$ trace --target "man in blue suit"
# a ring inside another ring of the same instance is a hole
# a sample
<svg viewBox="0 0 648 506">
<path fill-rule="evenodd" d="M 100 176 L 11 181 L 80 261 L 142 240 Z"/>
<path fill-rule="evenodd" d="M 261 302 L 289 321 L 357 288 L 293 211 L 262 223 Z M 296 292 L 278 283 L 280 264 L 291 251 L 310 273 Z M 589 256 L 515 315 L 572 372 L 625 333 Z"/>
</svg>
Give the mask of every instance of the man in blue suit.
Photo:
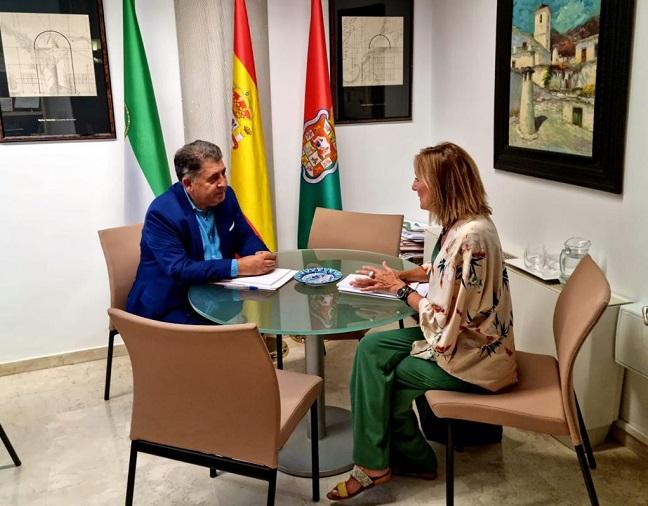
<svg viewBox="0 0 648 506">
<path fill-rule="evenodd" d="M 233 190 L 227 184 L 226 171 L 220 147 L 205 141 L 198 140 L 184 146 L 175 153 L 174 163 L 178 181 L 152 202 L 146 214 L 142 233 L 140 262 L 135 281 L 128 298 L 127 311 L 148 318 L 175 323 L 210 323 L 192 310 L 188 300 L 188 289 L 190 285 L 243 275 L 265 274 L 276 267 L 276 258 L 254 232 L 244 217 Z"/>
</svg>

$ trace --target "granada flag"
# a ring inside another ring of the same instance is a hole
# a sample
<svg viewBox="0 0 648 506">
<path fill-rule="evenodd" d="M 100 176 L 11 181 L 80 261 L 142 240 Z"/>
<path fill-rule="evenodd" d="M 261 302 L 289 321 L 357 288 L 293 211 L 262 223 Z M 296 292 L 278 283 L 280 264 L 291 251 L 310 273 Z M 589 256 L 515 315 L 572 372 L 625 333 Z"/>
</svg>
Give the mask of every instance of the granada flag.
<svg viewBox="0 0 648 506">
<path fill-rule="evenodd" d="M 231 173 L 230 184 L 235 191 L 243 212 L 250 224 L 270 250 L 276 250 L 276 246 L 270 188 L 268 180 L 260 105 L 257 87 L 254 59 L 247 14 L 245 0 L 235 0 L 233 76 Z"/>
<path fill-rule="evenodd" d="M 315 208 L 320 207 L 342 209 L 337 153 L 326 47 L 321 4 L 320 0 L 311 0 L 311 15 L 305 91 L 304 121 L 302 143 L 300 196 L 298 231 L 298 245 L 300 249 L 306 248 Z"/>
</svg>

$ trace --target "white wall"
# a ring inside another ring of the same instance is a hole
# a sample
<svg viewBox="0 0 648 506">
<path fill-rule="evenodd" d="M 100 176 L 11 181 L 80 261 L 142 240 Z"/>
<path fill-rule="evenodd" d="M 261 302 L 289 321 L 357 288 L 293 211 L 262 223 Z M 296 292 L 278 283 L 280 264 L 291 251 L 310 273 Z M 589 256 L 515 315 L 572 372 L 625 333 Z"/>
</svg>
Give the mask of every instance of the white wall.
<svg viewBox="0 0 648 506">
<path fill-rule="evenodd" d="M 430 109 L 435 137 L 454 141 L 464 146 L 478 162 L 494 211 L 494 217 L 506 248 L 513 253 L 522 253 L 526 241 L 543 241 L 552 252 L 559 252 L 563 241 L 574 234 L 592 239 L 592 254 L 606 272 L 613 291 L 648 305 L 648 227 L 646 220 L 648 213 L 648 175 L 645 148 L 648 120 L 645 113 L 648 100 L 648 61 L 645 57 L 648 47 L 648 1 L 637 1 L 624 176 L 624 191 L 622 196 L 493 170 L 493 115 L 496 3 L 491 0 L 432 0 L 433 7 L 430 19 L 430 29 L 433 35 L 432 68 L 442 70 L 442 78 L 431 77 L 435 82 Z M 633 373 L 627 373 L 621 416 L 648 435 L 648 381 Z"/>
<path fill-rule="evenodd" d="M 0 312 L 0 363 L 106 345 L 107 327 L 108 285 L 103 258 L 96 233 L 98 229 L 124 224 L 123 111 L 122 2 L 112 0 L 104 2 L 104 15 L 118 140 L 102 141 L 0 144 L 0 166 L 4 180 L 0 186 Z M 181 107 L 173 1 L 138 0 L 138 15 L 155 86 L 168 155 L 183 143 Z"/>
<path fill-rule="evenodd" d="M 428 215 L 419 209 L 417 201 L 410 188 L 413 177 L 412 158 L 420 148 L 431 143 L 432 112 L 429 107 L 432 90 L 432 62 L 430 58 L 432 35 L 428 28 L 432 7 L 430 1 L 415 1 L 414 32 L 413 122 L 343 125 L 336 126 L 343 207 L 348 210 L 373 212 L 402 213 L 409 217 L 426 220 Z M 310 14 L 310 2 L 302 0 L 284 0 L 277 2 L 268 2 L 271 92 L 277 227 L 279 247 L 285 249 L 295 248 L 299 197 L 301 142 L 303 123 L 304 91 Z M 328 34 L 328 1 L 322 1 L 326 27 Z"/>
</svg>

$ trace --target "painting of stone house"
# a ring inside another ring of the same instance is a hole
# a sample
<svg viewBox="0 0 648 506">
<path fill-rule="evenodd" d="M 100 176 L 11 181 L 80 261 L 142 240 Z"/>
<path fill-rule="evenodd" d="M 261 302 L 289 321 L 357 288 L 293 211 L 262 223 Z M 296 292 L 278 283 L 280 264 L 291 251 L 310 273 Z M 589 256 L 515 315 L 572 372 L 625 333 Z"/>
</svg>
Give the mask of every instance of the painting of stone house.
<svg viewBox="0 0 648 506">
<path fill-rule="evenodd" d="M 600 0 L 514 0 L 511 39 L 509 119 L 509 145 L 527 148 L 588 156 L 592 155 L 600 9 Z"/>
</svg>

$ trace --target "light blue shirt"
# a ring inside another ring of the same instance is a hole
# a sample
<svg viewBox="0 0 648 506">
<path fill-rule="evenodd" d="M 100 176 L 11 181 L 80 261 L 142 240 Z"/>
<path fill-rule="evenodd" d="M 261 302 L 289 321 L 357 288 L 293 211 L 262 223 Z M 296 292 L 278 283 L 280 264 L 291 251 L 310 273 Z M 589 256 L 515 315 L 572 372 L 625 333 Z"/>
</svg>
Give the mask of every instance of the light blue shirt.
<svg viewBox="0 0 648 506">
<path fill-rule="evenodd" d="M 224 259 L 220 249 L 220 239 L 216 229 L 215 216 L 212 208 L 204 211 L 195 206 L 192 200 L 184 188 L 183 188 L 192 208 L 194 212 L 199 229 L 203 246 L 204 254 L 204 260 L 215 260 Z M 238 261 L 232 258 L 230 275 L 233 278 L 238 275 Z"/>
</svg>

